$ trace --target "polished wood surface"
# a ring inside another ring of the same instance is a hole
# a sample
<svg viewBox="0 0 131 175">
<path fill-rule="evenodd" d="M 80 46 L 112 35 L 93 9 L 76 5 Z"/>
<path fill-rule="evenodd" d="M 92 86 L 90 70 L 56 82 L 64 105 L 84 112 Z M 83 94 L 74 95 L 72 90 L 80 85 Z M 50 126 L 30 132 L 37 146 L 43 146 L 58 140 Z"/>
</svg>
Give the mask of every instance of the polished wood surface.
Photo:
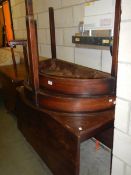
<svg viewBox="0 0 131 175">
<path fill-rule="evenodd" d="M 47 90 L 51 90 L 51 91 L 63 94 L 70 94 L 77 95 L 90 96 L 115 94 L 115 79 L 110 74 L 93 69 L 75 64 L 60 60 L 56 59 L 48 59 L 40 64 L 39 78 L 40 84 L 40 89 Z"/>
<path fill-rule="evenodd" d="M 85 97 L 79 96 L 81 97 L 67 95 L 55 94 L 54 94 L 50 91 L 43 91 L 45 92 L 39 91 L 37 99 L 38 100 L 38 104 L 40 108 L 44 108 L 49 109 L 55 111 L 67 112 L 76 113 L 92 112 L 97 111 L 101 111 L 109 109 L 114 108 L 115 104 L 115 96 L 111 95 L 102 96 L 92 97 Z M 31 103 L 34 101 L 34 95 L 31 88 L 25 84 L 25 86 L 24 87 L 26 96 L 30 99 Z"/>
<path fill-rule="evenodd" d="M 106 73 L 93 69 L 82 66 L 64 61 L 59 60 L 55 59 L 56 60 L 48 59 L 48 60 L 41 62 L 41 63 L 39 67 L 39 75 L 40 89 L 37 98 L 37 103 L 38 103 L 40 107 L 46 108 L 52 110 L 67 112 L 88 112 L 99 111 L 109 109 L 115 106 L 115 80 L 110 74 Z M 30 93 L 31 94 L 32 93 L 28 91 L 28 93 Z"/>
<path fill-rule="evenodd" d="M 35 98 L 36 96 L 35 101 L 37 105 L 37 92 L 39 89 L 39 85 L 38 68 L 38 64 L 39 60 L 38 49 L 37 37 L 36 22 L 34 19 L 33 12 L 32 0 L 25 0 L 26 14 L 26 19 L 27 35 L 28 49 L 28 54 L 30 69 L 30 82 L 29 82 L 34 92 Z"/>
<path fill-rule="evenodd" d="M 80 161 L 80 143 L 89 138 L 95 137 L 101 140 L 108 138 L 108 141 L 104 141 L 104 143 L 111 147 L 113 139 L 112 132 L 108 132 L 113 129 L 114 117 L 115 94 L 116 76 L 113 72 L 117 70 L 113 68 L 112 69 L 112 75 L 107 74 L 100 71 L 92 70 L 88 75 L 82 69 L 81 70 L 77 64 L 75 69 L 73 65 L 68 63 L 64 65 L 61 60 L 56 66 L 49 61 L 38 64 L 38 53 L 35 21 L 33 17 L 33 9 L 31 0 L 26 0 L 27 31 L 28 43 L 28 56 L 31 73 L 30 79 L 32 83 L 24 82 L 24 87 L 18 89 L 17 113 L 18 117 L 18 126 L 26 138 L 31 144 L 47 164 L 52 171 L 54 175 L 75 175 L 79 175 Z M 115 23 L 116 29 L 120 22 L 118 12 L 115 17 L 118 23 Z M 120 1 L 116 0 L 116 7 L 119 12 L 120 9 Z M 117 61 L 113 61 L 112 66 L 116 68 L 117 66 Z M 110 134 L 111 139 L 110 140 L 106 134 Z M 68 80 L 72 81 L 69 87 Z M 88 85 L 83 83 L 83 81 L 87 81 Z M 118 49 L 118 45 L 112 46 Z M 63 64 L 66 69 L 64 73 Z M 77 73 L 73 70 L 79 70 Z M 83 101 L 85 100 L 89 100 L 88 102 Z M 117 34 L 114 38 L 118 36 Z M 52 72 L 52 67 L 54 68 Z"/>
<path fill-rule="evenodd" d="M 84 114 L 74 113 L 71 114 L 58 112 L 53 112 L 49 110 L 41 109 L 30 103 L 24 92 L 24 88 L 18 88 L 18 99 L 17 103 L 18 117 L 18 126 L 26 138 L 29 142 L 39 154 L 44 161 L 45 161 L 52 171 L 54 175 L 61 175 L 61 171 L 63 175 L 79 175 L 80 159 L 80 143 L 88 139 L 97 134 L 97 135 L 107 130 L 112 127 L 114 120 L 114 109 L 109 110 L 97 113 L 88 113 Z"/>
<path fill-rule="evenodd" d="M 120 27 L 121 17 L 121 0 L 116 0 L 115 11 L 114 30 L 113 45 L 113 47 L 112 51 L 113 49 L 112 58 L 112 64 L 111 75 L 115 77 L 117 80 L 117 76 L 118 62 L 118 56 L 119 40 Z"/>
<path fill-rule="evenodd" d="M 80 97 L 81 98 L 77 97 L 73 98 L 71 97 L 59 96 L 53 95 L 49 93 L 39 93 L 38 96 L 38 102 L 39 106 L 45 108 L 56 111 L 67 112 L 73 112 L 77 113 L 78 112 L 82 113 L 87 112 L 101 111 L 113 108 L 115 105 L 115 97 L 113 96 L 107 96 L 87 98 L 85 96 L 84 98 Z"/>
</svg>

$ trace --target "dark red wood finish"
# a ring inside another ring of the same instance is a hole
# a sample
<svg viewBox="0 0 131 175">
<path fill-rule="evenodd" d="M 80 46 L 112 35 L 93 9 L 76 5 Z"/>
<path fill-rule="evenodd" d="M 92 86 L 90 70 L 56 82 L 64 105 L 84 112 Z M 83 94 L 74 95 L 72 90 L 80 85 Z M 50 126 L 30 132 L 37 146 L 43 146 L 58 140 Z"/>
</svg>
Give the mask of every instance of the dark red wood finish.
<svg viewBox="0 0 131 175">
<path fill-rule="evenodd" d="M 114 29 L 113 45 L 112 61 L 112 66 L 111 75 L 116 78 L 117 78 L 117 74 L 118 62 L 118 56 L 119 40 L 120 27 L 121 17 L 121 0 L 116 0 L 115 13 Z"/>
<path fill-rule="evenodd" d="M 38 94 L 38 104 L 40 108 L 43 108 L 55 111 L 67 112 L 76 113 L 92 112 L 97 111 L 101 111 L 109 109 L 114 108 L 115 104 L 115 96 L 111 95 L 102 96 L 92 97 L 75 97 L 67 95 L 55 94 L 54 94 L 50 91 L 43 91 L 45 92 L 40 91 Z M 31 88 L 25 84 L 25 93 L 26 95 L 30 100 L 32 103 L 34 100 L 34 95 Z"/>
<path fill-rule="evenodd" d="M 115 81 L 116 76 L 113 72 L 117 69 L 112 68 L 112 76 L 97 77 L 89 78 L 77 77 L 69 76 L 67 72 L 73 69 L 73 65 L 68 64 L 68 71 L 66 70 L 65 87 L 62 79 L 64 76 L 60 76 L 60 72 L 53 75 L 49 72 L 49 68 L 44 62 L 40 64 L 38 70 L 38 56 L 37 41 L 35 23 L 33 17 L 32 4 L 32 0 L 26 0 L 27 24 L 27 30 L 29 54 L 29 60 L 31 72 L 31 84 L 25 83 L 23 88 L 18 90 L 18 112 L 18 126 L 27 139 L 47 164 L 55 175 L 79 175 L 80 159 L 80 143 L 94 136 L 102 138 L 107 138 L 107 135 L 102 135 L 103 132 L 113 128 L 114 119 Z M 115 19 L 119 21 L 114 24 L 116 29 L 120 23 L 119 13 L 116 13 Z M 89 94 L 84 83 L 82 88 L 83 79 L 87 79 L 89 85 L 87 85 L 90 90 Z M 120 11 L 120 1 L 116 0 L 116 10 Z M 83 100 L 90 98 L 90 102 L 84 104 Z M 70 78 L 72 82 L 71 88 L 67 84 Z M 117 67 L 117 62 L 113 61 L 112 67 Z M 96 101 L 96 97 L 101 99 L 112 96 L 100 101 Z M 91 81 L 96 81 L 91 89 Z M 82 99 L 81 103 L 76 104 L 78 99 Z M 104 108 L 98 112 L 98 106 Z M 118 44 L 112 49 L 118 49 Z M 55 80 L 55 86 L 50 86 Z M 77 87 L 75 91 L 75 85 L 80 87 L 80 91 Z M 48 67 L 48 73 L 46 72 L 46 67 Z M 63 62 L 59 61 L 61 64 L 63 67 Z M 81 75 L 80 71 L 76 75 Z M 99 71 L 100 74 L 105 75 L 105 74 Z M 118 40 L 118 34 L 115 36 Z M 111 142 L 112 142 L 112 139 L 107 139 Z M 99 84 L 103 82 L 103 86 Z M 109 103 L 105 103 L 107 99 Z M 37 106 L 35 103 L 37 100 Z M 87 111 L 92 109 L 92 111 Z"/>
<path fill-rule="evenodd" d="M 42 62 L 41 62 L 39 74 L 40 88 L 44 90 L 50 90 L 57 93 L 66 94 L 89 96 L 104 95 L 111 94 L 115 94 L 115 78 L 111 77 L 110 74 L 106 73 L 93 69 L 75 64 L 60 60 L 57 59 L 53 60 L 49 59 Z"/>
<path fill-rule="evenodd" d="M 54 15 L 54 11 L 52 7 L 50 7 L 49 10 L 49 15 L 50 29 L 51 43 L 51 49 L 52 57 L 54 60 L 57 56 L 56 55 L 56 45 L 55 32 L 55 28 Z"/>
<path fill-rule="evenodd" d="M 38 96 L 38 101 L 39 105 L 41 108 L 45 108 L 56 111 L 67 112 L 72 112 L 79 113 L 99 111 L 106 110 L 114 107 L 115 105 L 115 97 L 113 96 L 106 96 L 90 98 L 83 97 L 85 98 L 79 97 L 74 98 L 70 97 L 56 96 L 49 93 L 39 93 Z"/>
<path fill-rule="evenodd" d="M 33 13 L 32 0 L 25 0 L 26 10 L 26 19 L 27 33 L 28 49 L 28 53 L 30 69 L 30 86 L 32 87 L 35 97 L 35 101 L 37 105 L 37 92 L 39 89 L 39 85 L 38 68 L 39 57 L 38 54 L 38 49 L 37 38 L 36 33 L 37 35 L 36 26 L 36 21 L 34 19 Z"/>
<path fill-rule="evenodd" d="M 52 171 L 54 175 L 61 175 L 61 173 L 64 175 L 79 175 L 80 159 L 80 143 L 84 141 L 97 134 L 97 135 L 108 130 L 108 129 L 112 127 L 114 118 L 114 109 L 108 110 L 102 112 L 96 113 L 88 113 L 82 114 L 76 113 L 68 114 L 70 113 L 53 112 L 49 110 L 41 109 L 30 103 L 30 102 L 25 95 L 23 87 L 18 89 L 19 92 L 17 104 L 18 116 L 18 126 L 26 138 L 29 142 L 39 154 L 42 158 L 45 161 Z"/>
</svg>

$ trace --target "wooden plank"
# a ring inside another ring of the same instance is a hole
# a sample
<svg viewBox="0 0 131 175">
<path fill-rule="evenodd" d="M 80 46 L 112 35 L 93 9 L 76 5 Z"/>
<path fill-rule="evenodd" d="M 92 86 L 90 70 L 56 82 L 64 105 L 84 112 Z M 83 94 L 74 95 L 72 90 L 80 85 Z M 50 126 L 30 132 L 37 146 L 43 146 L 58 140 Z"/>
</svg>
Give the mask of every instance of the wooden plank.
<svg viewBox="0 0 131 175">
<path fill-rule="evenodd" d="M 31 77 L 30 83 L 32 84 L 30 84 L 32 88 L 35 95 L 35 100 L 37 105 L 37 92 L 39 88 L 38 66 L 39 59 L 38 52 L 37 36 L 36 35 L 37 31 L 36 30 L 36 21 L 34 20 L 33 11 L 32 0 L 25 0 L 26 10 L 26 19 L 27 33 L 28 49 L 28 56 L 30 64 L 30 79 Z"/>
<path fill-rule="evenodd" d="M 113 46 L 112 60 L 112 64 L 111 75 L 117 79 L 117 75 L 118 61 L 118 57 L 119 41 L 120 26 L 121 16 L 121 0 L 116 0 L 115 13 L 114 29 L 114 33 Z"/>
<path fill-rule="evenodd" d="M 52 7 L 50 7 L 49 10 L 49 17 L 50 29 L 51 43 L 51 49 L 52 57 L 54 60 L 57 56 L 56 55 L 56 45 L 55 32 L 55 28 L 54 15 L 54 11 Z"/>
<path fill-rule="evenodd" d="M 35 107 L 29 103 L 28 102 L 25 98 L 24 96 L 19 96 L 17 104 L 18 116 L 18 126 L 26 138 L 29 143 L 30 143 L 52 171 L 54 175 L 66 175 L 79 175 L 80 159 L 80 141 L 78 137 L 56 120 L 54 118 L 51 114 L 47 112 Z"/>
</svg>

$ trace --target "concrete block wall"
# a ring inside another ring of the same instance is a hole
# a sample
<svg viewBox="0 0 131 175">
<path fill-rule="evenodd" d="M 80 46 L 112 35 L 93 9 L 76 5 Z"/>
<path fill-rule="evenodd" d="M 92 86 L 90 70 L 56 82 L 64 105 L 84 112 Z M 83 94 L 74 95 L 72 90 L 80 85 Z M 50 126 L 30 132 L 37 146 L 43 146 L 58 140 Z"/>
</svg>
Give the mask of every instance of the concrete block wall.
<svg viewBox="0 0 131 175">
<path fill-rule="evenodd" d="M 119 55 L 118 77 L 117 88 L 117 100 L 116 107 L 115 122 L 114 141 L 113 158 L 112 175 L 131 175 L 131 80 L 130 82 L 131 76 L 131 25 L 131 10 L 130 12 L 131 6 L 131 1 L 129 0 L 122 0 L 122 17 L 120 34 Z"/>
<path fill-rule="evenodd" d="M 26 38 L 26 31 L 25 16 L 25 7 L 24 0 L 11 0 L 12 11 L 13 23 L 15 35 L 16 38 Z"/>
<path fill-rule="evenodd" d="M 114 16 L 115 12 L 114 14 L 115 8 L 115 0 L 109 0 L 111 1 L 103 0 L 98 0 L 100 1 L 91 2 L 87 2 L 85 5 L 85 19 L 84 17 L 85 28 L 86 30 L 91 29 L 113 29 L 114 27 Z"/>
<path fill-rule="evenodd" d="M 78 33 L 78 26 L 80 21 L 84 21 L 85 9 L 85 3 L 89 1 L 87 0 L 37 0 L 33 0 L 33 3 L 35 18 L 37 21 L 38 33 L 38 37 L 39 55 L 42 56 L 47 57 L 51 57 L 50 44 L 49 20 L 48 13 L 48 7 L 52 6 L 55 10 L 55 17 L 56 33 L 57 55 L 58 58 L 77 63 L 86 66 L 94 68 L 108 72 L 110 72 L 111 68 L 111 58 L 109 50 L 94 49 L 88 48 L 81 48 L 75 47 L 75 44 L 72 44 L 72 35 L 74 35 L 77 31 Z M 26 38 L 26 32 L 25 13 L 25 9 L 24 0 L 11 0 L 12 11 L 14 28 L 16 38 Z"/>
</svg>

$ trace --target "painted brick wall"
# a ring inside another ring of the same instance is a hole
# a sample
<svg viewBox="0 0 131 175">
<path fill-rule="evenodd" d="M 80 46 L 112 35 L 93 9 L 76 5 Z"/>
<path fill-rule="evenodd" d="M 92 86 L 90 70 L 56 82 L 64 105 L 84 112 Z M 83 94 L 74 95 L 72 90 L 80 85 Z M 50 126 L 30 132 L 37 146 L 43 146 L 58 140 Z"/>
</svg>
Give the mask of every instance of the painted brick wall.
<svg viewBox="0 0 131 175">
<path fill-rule="evenodd" d="M 131 6 L 131 1 L 129 0 L 123 0 L 122 3 L 122 15 L 121 28 L 120 35 L 119 56 L 119 64 L 118 73 L 117 94 L 116 112 L 115 117 L 115 126 L 114 141 L 113 160 L 112 175 L 131 175 L 131 80 L 130 82 L 131 76 L 131 10 L 130 12 Z"/>
<path fill-rule="evenodd" d="M 49 19 L 48 16 L 48 7 L 52 6 L 55 10 L 55 15 L 56 33 L 57 55 L 58 58 L 77 63 L 83 65 L 101 70 L 108 72 L 110 72 L 111 68 L 111 58 L 109 50 L 101 50 L 86 48 L 78 48 L 73 44 L 72 43 L 72 35 L 74 35 L 77 31 L 78 33 L 78 26 L 80 21 L 84 21 L 85 6 L 85 2 L 89 1 L 87 0 L 33 0 L 33 4 L 35 17 L 36 21 L 37 19 L 38 35 L 39 55 L 42 56 L 47 57 L 51 57 L 50 44 Z M 15 37 L 18 38 L 26 38 L 26 34 L 25 13 L 24 0 L 11 0 L 12 11 L 13 17 L 13 21 L 15 33 Z"/>
</svg>

